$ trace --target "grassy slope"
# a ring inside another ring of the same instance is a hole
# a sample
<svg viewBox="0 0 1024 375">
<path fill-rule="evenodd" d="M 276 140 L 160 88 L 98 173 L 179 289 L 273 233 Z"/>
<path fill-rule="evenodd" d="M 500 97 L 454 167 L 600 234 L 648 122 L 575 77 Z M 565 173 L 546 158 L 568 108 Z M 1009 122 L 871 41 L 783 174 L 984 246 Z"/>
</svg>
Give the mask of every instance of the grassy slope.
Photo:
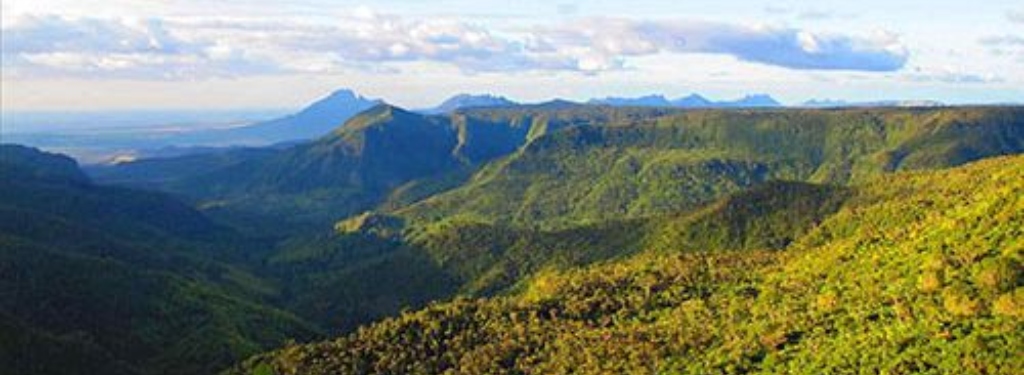
<svg viewBox="0 0 1024 375">
<path fill-rule="evenodd" d="M 1024 156 L 988 160 L 948 171 L 905 173 L 867 181 L 852 188 L 840 209 L 782 251 L 692 252 L 652 251 L 627 260 L 570 271 L 542 273 L 520 295 L 480 300 L 460 300 L 401 315 L 333 341 L 287 348 L 250 360 L 234 373 L 443 373 L 724 373 L 747 372 L 784 373 L 872 372 L 913 373 L 1015 374 L 1024 365 L 1019 354 L 1024 348 L 1024 297 L 1020 272 L 1024 242 Z"/>
</svg>

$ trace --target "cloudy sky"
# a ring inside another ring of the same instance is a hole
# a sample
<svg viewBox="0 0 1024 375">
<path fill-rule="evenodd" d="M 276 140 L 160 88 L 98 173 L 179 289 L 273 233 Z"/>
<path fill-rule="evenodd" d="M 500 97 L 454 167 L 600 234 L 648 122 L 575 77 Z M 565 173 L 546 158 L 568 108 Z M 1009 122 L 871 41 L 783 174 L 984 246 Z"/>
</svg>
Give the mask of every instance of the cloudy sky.
<svg viewBox="0 0 1024 375">
<path fill-rule="evenodd" d="M 732 98 L 748 93 L 768 93 L 789 104 L 811 99 L 877 100 L 882 99 L 933 99 L 953 103 L 1024 102 L 1024 5 L 1019 0 L 951 1 L 898 0 L 738 1 L 715 0 L 611 1 L 527 0 L 505 1 L 461 0 L 434 1 L 244 0 L 2 0 L 2 110 L 296 107 L 342 86 L 407 107 L 424 107 L 458 92 L 501 94 L 522 101 L 538 101 L 558 97 L 573 99 L 660 93 L 675 97 L 698 92 L 714 98 Z"/>
</svg>

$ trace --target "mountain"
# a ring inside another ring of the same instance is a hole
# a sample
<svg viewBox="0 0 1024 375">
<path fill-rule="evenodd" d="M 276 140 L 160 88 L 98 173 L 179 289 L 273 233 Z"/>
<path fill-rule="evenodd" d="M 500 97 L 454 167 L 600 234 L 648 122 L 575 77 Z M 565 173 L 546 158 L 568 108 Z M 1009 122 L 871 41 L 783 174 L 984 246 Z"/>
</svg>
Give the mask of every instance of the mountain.
<svg viewBox="0 0 1024 375">
<path fill-rule="evenodd" d="M 742 98 L 732 101 L 723 101 L 715 103 L 714 107 L 721 108 L 767 108 L 782 107 L 781 103 L 780 103 L 770 96 L 765 94 L 746 95 Z"/>
<path fill-rule="evenodd" d="M 1019 368 L 1013 348 L 1020 347 L 1018 303 L 1020 157 L 997 158 L 1024 152 L 1024 108 L 1012 107 L 790 109 L 623 107 L 559 101 L 527 105 L 470 108 L 431 116 L 380 103 L 315 139 L 279 146 L 136 160 L 81 172 L 70 159 L 12 145 L 0 154 L 0 296 L 0 366 L 22 373 L 102 372 L 107 373 L 210 373 L 270 347 L 284 347 L 239 365 L 241 373 L 559 373 L 689 373 L 770 372 L 827 373 L 864 371 L 962 373 L 960 363 L 994 373 Z M 300 345 L 284 343 L 287 337 L 305 342 L 327 333 L 339 340 Z"/>
<path fill-rule="evenodd" d="M 599 99 L 592 99 L 587 102 L 588 104 L 617 106 L 628 107 L 668 107 L 674 104 L 661 95 L 650 95 L 634 98 L 627 98 L 611 97 Z"/>
<path fill-rule="evenodd" d="M 687 111 L 665 108 L 591 106 L 565 103 L 471 109 L 452 114 L 427 116 L 384 105 L 367 110 L 322 139 L 282 149 L 222 158 L 223 162 L 204 163 L 191 159 L 168 159 L 120 164 L 94 176 L 104 181 L 159 189 L 183 196 L 210 211 L 245 211 L 281 223 L 328 225 L 332 222 L 376 208 L 416 223 L 457 217 L 493 223 L 560 227 L 617 218 L 631 218 L 692 208 L 737 191 L 776 179 L 821 183 L 847 184 L 896 170 L 946 168 L 981 158 L 1020 152 L 1024 147 L 1020 107 L 810 110 L 785 109 L 765 111 L 727 110 Z"/>
<path fill-rule="evenodd" d="M 464 94 L 459 94 L 447 99 L 434 108 L 420 110 L 419 112 L 427 114 L 444 114 L 463 109 L 486 107 L 504 107 L 517 105 L 518 104 L 504 97 L 487 94 L 480 95 Z"/>
<path fill-rule="evenodd" d="M 84 184 L 89 182 L 89 178 L 80 170 L 76 161 L 68 157 L 56 154 L 45 153 L 33 148 L 11 144 L 0 144 L 0 171 L 3 175 L 4 179 L 10 182 L 19 179 L 45 181 L 52 180 L 73 183 Z"/>
<path fill-rule="evenodd" d="M 285 338 L 311 338 L 318 330 L 287 312 L 266 305 L 273 289 L 241 265 L 260 245 L 216 224 L 196 210 L 163 194 L 93 185 L 69 158 L 21 146 L 1 145 L 0 150 L 0 262 L 0 344 L 0 365 L 4 372 L 30 374 L 179 374 L 212 373 L 238 360 L 281 343 Z"/>
<path fill-rule="evenodd" d="M 231 153 L 215 158 L 179 158 L 123 163 L 93 174 L 102 181 L 162 190 L 182 196 L 216 217 L 265 217 L 269 227 L 329 227 L 333 222 L 374 209 L 420 223 L 443 218 L 463 218 L 492 223 L 559 227 L 619 218 L 632 218 L 696 207 L 727 194 L 776 179 L 845 184 L 897 170 L 943 168 L 990 156 L 1017 153 L 1024 149 L 1019 107 L 908 109 L 786 110 L 756 111 L 734 110 L 685 111 L 667 108 L 589 106 L 567 103 L 498 108 L 476 108 L 448 115 L 427 116 L 384 105 L 368 110 L 321 139 L 283 149 Z"/>
<path fill-rule="evenodd" d="M 749 95 L 733 101 L 711 101 L 698 94 L 692 94 L 674 100 L 670 100 L 661 95 L 650 95 L 633 98 L 612 97 L 588 100 L 587 104 L 616 106 L 617 107 L 667 107 L 690 108 L 767 108 L 782 107 L 782 105 L 773 98 L 766 94 Z"/>
<path fill-rule="evenodd" d="M 722 196 L 776 179 L 821 183 L 846 184 L 898 170 L 946 168 L 984 157 L 1024 152 L 1024 114 L 1020 108 L 1003 108 L 799 110 L 748 111 L 744 110 L 674 111 L 655 113 L 629 109 L 610 109 L 618 115 L 590 125 L 581 118 L 568 121 L 577 125 L 549 132 L 526 143 L 518 151 L 481 168 L 467 183 L 392 212 L 410 221 L 431 221 L 441 217 L 530 226 L 568 226 L 617 218 L 631 218 L 695 207 Z"/>
<path fill-rule="evenodd" d="M 234 209 L 270 215 L 279 223 L 302 222 L 308 219 L 327 226 L 333 221 L 371 209 L 380 203 L 425 196 L 459 183 L 475 168 L 491 160 L 514 152 L 529 139 L 582 121 L 604 123 L 619 115 L 615 110 L 595 110 L 586 106 L 566 102 L 509 108 L 480 108 L 447 115 L 428 116 L 382 104 L 361 113 L 322 138 L 282 149 L 240 149 L 209 156 L 198 155 L 175 158 L 140 160 L 89 170 L 100 181 L 144 188 L 155 188 L 176 194 L 211 210 Z"/>
<path fill-rule="evenodd" d="M 296 113 L 275 119 L 235 128 L 186 133 L 174 138 L 171 143 L 181 145 L 210 145 L 225 146 L 248 145 L 266 145 L 284 142 L 315 139 L 328 133 L 358 113 L 382 103 L 380 100 L 366 98 L 346 89 L 336 91 L 325 97 L 318 100 Z"/>
<path fill-rule="evenodd" d="M 690 108 L 706 108 L 715 106 L 713 102 L 698 94 L 691 94 L 691 95 L 684 97 L 679 98 L 671 101 L 671 105 L 675 107 Z"/>
<path fill-rule="evenodd" d="M 729 251 L 691 249 L 683 237 L 623 259 L 582 268 L 546 271 L 528 279 L 516 293 L 487 299 L 458 299 L 402 314 L 329 341 L 290 346 L 246 360 L 227 374 L 522 373 L 786 373 L 907 372 L 1015 374 L 1022 364 L 1017 352 L 1024 338 L 1020 328 L 1022 308 L 1019 228 L 1024 227 L 1024 211 L 1015 197 L 1024 193 L 1024 157 L 995 158 L 950 170 L 892 174 L 841 190 L 780 186 L 782 195 L 766 194 L 779 201 L 777 219 L 805 215 L 822 199 L 838 202 L 778 250 L 740 249 Z M 756 226 L 775 223 L 754 209 L 743 214 Z M 759 204 L 759 199 L 738 198 L 725 206 Z"/>
<path fill-rule="evenodd" d="M 281 282 L 283 296 L 278 305 L 334 332 L 343 332 L 401 310 L 460 295 L 485 296 L 505 294 L 544 269 L 569 268 L 625 256 L 665 242 L 710 248 L 775 248 L 788 244 L 834 205 L 832 198 L 817 198 L 826 188 L 803 188 L 801 183 L 844 187 L 898 171 L 945 168 L 988 157 L 1024 151 L 1020 108 L 871 109 L 821 110 L 684 110 L 668 108 L 616 107 L 560 103 L 502 108 L 478 108 L 447 115 L 427 116 L 384 105 L 368 110 L 317 141 L 237 159 L 225 158 L 226 166 L 189 172 L 190 161 L 172 159 L 119 164 L 101 178 L 131 185 L 139 178 L 150 186 L 183 195 L 210 216 L 255 235 L 283 238 L 262 264 L 261 273 Z M 756 203 L 796 194 L 810 197 L 799 207 L 810 216 L 777 217 L 770 226 Z M 673 216 L 693 225 L 662 225 L 662 218 Z M 713 215 L 694 213 L 711 205 L 728 208 Z M 165 184 L 146 176 L 167 176 Z M 776 180 L 792 181 L 794 185 L 773 185 Z M 729 197 L 751 191 L 751 197 Z M 664 235 L 645 235 L 655 229 Z"/>
</svg>

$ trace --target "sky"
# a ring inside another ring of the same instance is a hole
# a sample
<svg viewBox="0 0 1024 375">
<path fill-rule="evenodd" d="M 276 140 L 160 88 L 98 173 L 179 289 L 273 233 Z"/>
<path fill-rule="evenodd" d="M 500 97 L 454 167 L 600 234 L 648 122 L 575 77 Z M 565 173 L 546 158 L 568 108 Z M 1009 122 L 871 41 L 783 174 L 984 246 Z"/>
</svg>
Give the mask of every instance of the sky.
<svg viewBox="0 0 1024 375">
<path fill-rule="evenodd" d="M 813 99 L 872 100 L 894 99 L 973 103 L 1024 102 L 1024 2 L 997 0 L 730 1 L 726 0 L 612 1 L 525 0 L 507 1 L 465 0 L 424 1 L 228 0 L 2 0 L 2 111 L 52 110 L 294 108 L 341 88 L 350 88 L 362 94 L 412 108 L 428 107 L 456 93 L 493 93 L 526 103 L 559 98 L 578 100 L 597 97 L 660 94 L 673 98 L 696 92 L 715 99 L 730 99 L 753 93 L 767 93 L 787 104 Z"/>
</svg>

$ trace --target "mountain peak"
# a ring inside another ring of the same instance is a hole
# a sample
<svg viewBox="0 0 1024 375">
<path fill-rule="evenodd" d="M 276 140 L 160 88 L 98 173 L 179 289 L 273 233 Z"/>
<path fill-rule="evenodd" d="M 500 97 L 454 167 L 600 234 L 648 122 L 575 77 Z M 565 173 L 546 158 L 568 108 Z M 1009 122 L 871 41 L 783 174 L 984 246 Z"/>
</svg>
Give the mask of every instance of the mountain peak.
<svg viewBox="0 0 1024 375">
<path fill-rule="evenodd" d="M 343 88 L 333 91 L 328 95 L 314 102 L 302 110 L 302 112 L 321 110 L 335 110 L 339 107 L 366 106 L 367 104 L 371 105 L 383 102 L 377 99 L 370 99 L 363 96 L 350 89 Z"/>
<path fill-rule="evenodd" d="M 363 97 L 350 89 L 343 88 L 333 91 L 327 98 L 345 99 L 352 100 L 359 98 Z"/>
<path fill-rule="evenodd" d="M 733 101 L 720 103 L 725 107 L 752 108 L 782 107 L 782 104 L 769 95 L 761 93 L 751 94 L 746 95 L 740 99 Z"/>
<path fill-rule="evenodd" d="M 689 94 L 690 95 L 676 99 L 671 102 L 672 105 L 678 107 L 706 107 L 710 106 L 714 103 L 703 96 L 696 93 Z"/>
<path fill-rule="evenodd" d="M 491 94 L 475 94 L 461 93 L 448 98 L 437 106 L 433 108 L 422 110 L 420 112 L 431 114 L 439 114 L 452 112 L 461 109 L 485 107 L 495 107 L 516 105 L 517 103 L 510 100 L 504 97 Z"/>
<path fill-rule="evenodd" d="M 393 105 L 383 102 L 381 102 L 369 108 L 356 114 L 343 124 L 335 128 L 328 137 L 329 138 L 341 134 L 358 131 L 396 120 L 407 121 L 417 117 L 423 117 L 421 115 Z"/>
<path fill-rule="evenodd" d="M 634 98 L 616 97 L 609 97 L 596 99 L 592 99 L 586 103 L 590 104 L 621 106 L 648 107 L 665 107 L 670 106 L 673 104 L 661 94 L 651 94 Z"/>
</svg>

